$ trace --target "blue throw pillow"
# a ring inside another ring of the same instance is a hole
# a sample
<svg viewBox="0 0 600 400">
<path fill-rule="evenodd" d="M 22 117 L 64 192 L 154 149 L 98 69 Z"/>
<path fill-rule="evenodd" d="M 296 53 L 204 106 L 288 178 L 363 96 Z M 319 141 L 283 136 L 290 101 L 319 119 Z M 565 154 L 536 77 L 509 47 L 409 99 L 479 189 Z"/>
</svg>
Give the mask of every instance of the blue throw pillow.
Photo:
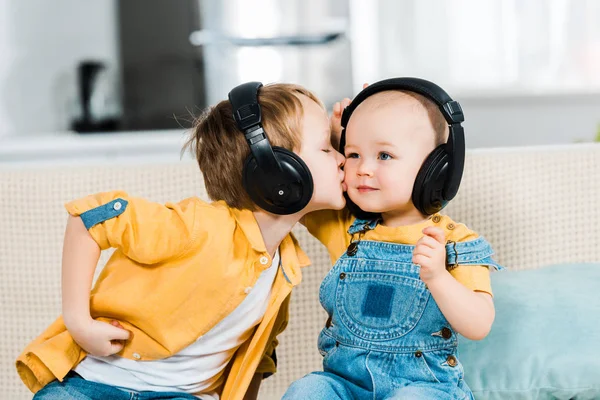
<svg viewBox="0 0 600 400">
<path fill-rule="evenodd" d="M 470 341 L 461 337 L 459 350 L 465 373 L 465 379 L 471 388 L 477 400 L 544 399 L 600 399 L 600 264 L 563 264 L 534 270 L 516 271 L 506 271 L 492 274 L 496 318 L 490 334 L 483 341 Z"/>
</svg>

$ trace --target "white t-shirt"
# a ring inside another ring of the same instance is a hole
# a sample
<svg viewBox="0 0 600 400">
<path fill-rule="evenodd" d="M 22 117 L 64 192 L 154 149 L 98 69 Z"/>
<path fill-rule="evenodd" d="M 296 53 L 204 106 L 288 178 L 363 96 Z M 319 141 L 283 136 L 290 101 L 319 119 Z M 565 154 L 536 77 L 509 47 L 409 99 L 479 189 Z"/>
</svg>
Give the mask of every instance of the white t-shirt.
<svg viewBox="0 0 600 400">
<path fill-rule="evenodd" d="M 219 399 L 216 389 L 220 387 L 224 378 L 223 371 L 240 345 L 249 339 L 254 329 L 261 321 L 267 308 L 270 297 L 271 289 L 280 265 L 279 251 L 277 251 L 270 267 L 261 273 L 254 287 L 248 288 L 249 294 L 238 307 L 208 332 L 178 353 L 165 359 L 149 361 L 135 361 L 115 355 L 104 357 L 88 356 L 73 370 L 87 380 L 135 391 L 170 391 L 194 394 L 204 400 Z"/>
</svg>

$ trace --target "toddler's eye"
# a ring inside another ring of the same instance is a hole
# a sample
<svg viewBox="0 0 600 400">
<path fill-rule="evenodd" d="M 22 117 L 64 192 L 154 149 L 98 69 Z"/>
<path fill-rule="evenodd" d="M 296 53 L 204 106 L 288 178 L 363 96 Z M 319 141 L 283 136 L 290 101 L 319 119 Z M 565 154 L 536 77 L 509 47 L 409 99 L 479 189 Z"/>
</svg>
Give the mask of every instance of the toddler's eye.
<svg viewBox="0 0 600 400">
<path fill-rule="evenodd" d="M 345 157 L 348 158 L 359 158 L 359 155 L 356 153 L 350 153 Z"/>
<path fill-rule="evenodd" d="M 326 153 L 330 153 L 332 151 L 329 149 L 322 149 L 322 151 Z"/>
<path fill-rule="evenodd" d="M 379 159 L 382 160 L 388 160 L 392 158 L 392 156 L 390 154 L 383 152 L 381 154 L 380 152 Z"/>
</svg>

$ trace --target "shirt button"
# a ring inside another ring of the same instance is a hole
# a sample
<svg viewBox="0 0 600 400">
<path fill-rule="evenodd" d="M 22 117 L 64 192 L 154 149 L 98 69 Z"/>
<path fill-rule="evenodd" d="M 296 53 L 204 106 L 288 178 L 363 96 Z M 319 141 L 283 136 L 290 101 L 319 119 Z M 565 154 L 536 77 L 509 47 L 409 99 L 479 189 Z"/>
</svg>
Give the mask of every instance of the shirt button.
<svg viewBox="0 0 600 400">
<path fill-rule="evenodd" d="M 447 229 L 449 230 L 453 230 L 455 227 L 456 226 L 452 223 L 450 223 L 447 225 Z"/>
<path fill-rule="evenodd" d="M 432 217 L 432 221 L 435 223 L 439 223 L 441 219 L 442 218 L 438 215 L 435 215 Z"/>
<path fill-rule="evenodd" d="M 264 256 L 260 258 L 259 262 L 263 265 L 267 265 L 267 264 L 269 261 L 268 257 Z"/>
<path fill-rule="evenodd" d="M 133 358 L 134 358 L 138 360 L 142 358 L 141 357 L 139 353 L 134 353 L 132 354 Z"/>
<path fill-rule="evenodd" d="M 248 286 L 250 287 L 246 287 L 244 290 L 244 293 L 249 294 L 251 292 L 252 288 L 253 287 Z"/>
<path fill-rule="evenodd" d="M 113 209 L 117 211 L 121 209 L 122 207 L 122 203 L 117 201 L 117 202 L 114 203 L 113 208 Z"/>
<path fill-rule="evenodd" d="M 447 358 L 447 362 L 450 367 L 455 367 L 458 363 L 457 359 L 453 355 L 449 355 Z"/>
</svg>

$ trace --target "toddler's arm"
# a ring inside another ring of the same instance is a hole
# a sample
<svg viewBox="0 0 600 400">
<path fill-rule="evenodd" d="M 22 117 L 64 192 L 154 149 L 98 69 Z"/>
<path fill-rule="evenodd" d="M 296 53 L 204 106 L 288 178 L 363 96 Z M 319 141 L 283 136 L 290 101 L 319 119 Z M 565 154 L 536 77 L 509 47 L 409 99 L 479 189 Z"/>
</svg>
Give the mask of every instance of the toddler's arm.
<svg viewBox="0 0 600 400">
<path fill-rule="evenodd" d="M 429 227 L 424 229 L 424 235 L 416 245 L 413 256 L 413 263 L 420 265 L 420 276 L 427 286 L 441 311 L 454 329 L 463 336 L 472 340 L 480 340 L 486 337 L 490 330 L 495 316 L 495 311 L 492 298 L 488 293 L 476 292 L 468 288 L 454 278 L 446 269 L 445 234 L 439 228 Z"/>
<path fill-rule="evenodd" d="M 480 340 L 486 337 L 490 330 L 495 316 L 495 311 L 492 297 L 487 293 L 472 291 L 459 282 L 446 271 L 438 277 L 432 280 L 427 283 L 428 287 L 438 306 L 448 321 L 456 331 L 466 338 L 472 340 Z"/>
</svg>

